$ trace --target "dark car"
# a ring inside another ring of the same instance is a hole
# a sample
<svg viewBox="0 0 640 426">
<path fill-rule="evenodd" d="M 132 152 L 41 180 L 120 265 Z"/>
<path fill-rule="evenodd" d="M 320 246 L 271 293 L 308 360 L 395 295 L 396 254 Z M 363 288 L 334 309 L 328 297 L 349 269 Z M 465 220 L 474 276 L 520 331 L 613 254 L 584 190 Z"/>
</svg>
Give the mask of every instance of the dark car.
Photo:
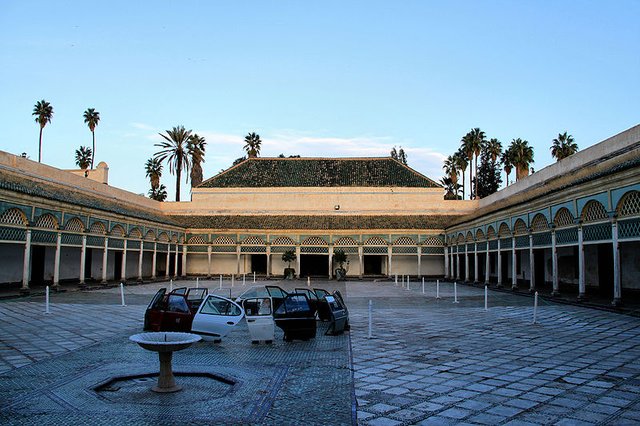
<svg viewBox="0 0 640 426">
<path fill-rule="evenodd" d="M 319 288 L 314 288 L 314 292 L 315 292 L 318 298 L 318 304 L 317 308 L 318 318 L 322 321 L 331 321 L 331 311 L 329 306 L 324 297 L 332 295 L 327 291 L 323 289 Z"/>
<path fill-rule="evenodd" d="M 313 290 L 306 288 L 295 288 L 294 291 L 296 293 L 301 293 L 306 295 L 308 299 L 310 305 L 315 314 L 316 313 L 318 309 L 318 305 L 320 301 L 319 298 Z"/>
<path fill-rule="evenodd" d="M 147 308 L 144 319 L 144 331 L 165 331 L 190 332 L 195 313 L 207 294 L 207 289 L 203 288 L 189 288 L 183 287 L 174 289 L 171 293 L 166 294 L 166 288 L 160 289 L 154 296 Z"/>
<path fill-rule="evenodd" d="M 287 295 L 279 306 L 275 309 L 273 317 L 276 325 L 284 331 L 284 341 L 291 341 L 295 339 L 304 340 L 308 340 L 316 337 L 316 319 L 306 294 L 300 293 L 293 293 Z"/>
<path fill-rule="evenodd" d="M 324 300 L 328 303 L 330 311 L 331 319 L 330 325 L 325 334 L 330 335 L 334 335 L 341 334 L 348 329 L 348 312 L 341 295 L 337 290 L 333 295 L 324 296 Z"/>
</svg>

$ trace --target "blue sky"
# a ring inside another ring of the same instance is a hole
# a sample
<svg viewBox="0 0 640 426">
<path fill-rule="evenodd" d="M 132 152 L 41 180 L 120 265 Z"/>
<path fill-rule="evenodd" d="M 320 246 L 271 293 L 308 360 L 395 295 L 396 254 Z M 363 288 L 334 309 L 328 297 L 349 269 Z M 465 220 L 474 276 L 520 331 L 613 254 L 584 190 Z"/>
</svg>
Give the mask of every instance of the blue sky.
<svg viewBox="0 0 640 426">
<path fill-rule="evenodd" d="M 74 168 L 74 151 L 81 145 L 91 146 L 91 135 L 81 116 L 91 106 L 102 114 L 96 133 L 96 160 L 110 164 L 110 184 L 142 194 L 149 188 L 142 164 L 156 151 L 157 133 L 181 124 L 207 138 L 208 146 L 204 170 L 206 179 L 242 155 L 243 136 L 255 130 L 263 139 L 262 156 L 299 154 L 305 156 L 385 156 L 395 144 L 407 150 L 410 166 L 435 179 L 442 178 L 442 159 L 456 150 L 462 135 L 477 126 L 506 145 L 514 138 L 525 138 L 534 146 L 536 171 L 552 162 L 548 147 L 559 132 L 570 131 L 582 149 L 640 123 L 640 1 L 321 1 L 240 1 L 236 2 L 192 1 L 27 2 L 6 0 L 0 6 L 0 118 L 3 130 L 0 149 L 17 154 L 26 152 L 37 161 L 38 127 L 31 115 L 34 103 L 43 98 L 54 106 L 54 117 L 43 133 L 43 162 L 61 168 Z M 176 179 L 166 170 L 162 180 L 172 197 Z"/>
</svg>

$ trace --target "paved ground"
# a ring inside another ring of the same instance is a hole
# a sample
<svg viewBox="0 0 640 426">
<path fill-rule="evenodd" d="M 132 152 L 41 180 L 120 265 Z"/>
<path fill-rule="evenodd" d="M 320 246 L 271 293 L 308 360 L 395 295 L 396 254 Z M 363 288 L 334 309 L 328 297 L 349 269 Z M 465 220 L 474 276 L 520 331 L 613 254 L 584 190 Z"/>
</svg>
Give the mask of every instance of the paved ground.
<svg viewBox="0 0 640 426">
<path fill-rule="evenodd" d="M 145 306 L 160 284 L 126 287 L 124 307 L 120 305 L 119 289 L 52 294 L 51 314 L 45 314 L 42 296 L 0 302 L 0 422 L 17 424 L 64 423 L 70 424 L 95 423 L 191 423 L 351 424 L 352 410 L 357 409 L 358 425 L 431 424 L 640 424 L 640 319 L 619 314 L 540 301 L 537 324 L 533 325 L 533 298 L 489 291 L 489 311 L 484 311 L 483 289 L 458 286 L 459 303 L 454 305 L 452 284 L 441 284 L 439 301 L 435 299 L 435 283 L 426 283 L 424 296 L 418 282 L 409 291 L 391 283 L 351 282 L 345 284 L 313 282 L 315 286 L 341 289 L 347 296 L 353 332 L 342 337 L 319 336 L 312 342 L 276 343 L 274 347 L 251 345 L 243 323 L 220 345 L 203 343 L 175 355 L 176 370 L 195 370 L 238 379 L 233 390 L 206 386 L 194 379 L 182 378 L 202 398 L 194 400 L 185 390 L 171 400 L 137 403 L 91 392 L 92 387 L 115 375 L 152 368 L 156 358 L 127 341 L 127 336 L 140 330 Z M 368 300 L 373 302 L 372 338 L 368 339 Z M 306 286 L 306 282 L 288 283 L 276 282 L 284 287 Z M 200 285 L 215 290 L 220 283 L 202 281 Z M 231 291 L 234 296 L 247 288 L 237 284 Z M 228 280 L 218 292 L 228 294 Z M 182 407 L 166 411 L 166 404 Z"/>
</svg>

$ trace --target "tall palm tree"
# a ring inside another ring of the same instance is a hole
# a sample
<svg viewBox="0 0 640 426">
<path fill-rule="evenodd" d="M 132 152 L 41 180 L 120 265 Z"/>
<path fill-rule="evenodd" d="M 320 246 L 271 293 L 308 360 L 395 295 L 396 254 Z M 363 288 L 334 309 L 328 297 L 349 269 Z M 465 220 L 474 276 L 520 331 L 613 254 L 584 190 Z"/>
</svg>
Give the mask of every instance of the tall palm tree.
<svg viewBox="0 0 640 426">
<path fill-rule="evenodd" d="M 551 153 L 554 158 L 559 161 L 571 155 L 575 154 L 578 150 L 578 146 L 575 142 L 573 136 L 568 134 L 565 130 L 565 133 L 559 134 L 557 138 L 553 139 L 551 149 Z"/>
<path fill-rule="evenodd" d="M 472 155 L 468 157 L 471 159 L 475 155 L 474 161 L 475 169 L 476 180 L 477 182 L 478 164 L 478 158 L 480 154 L 482 148 L 486 142 L 485 132 L 481 131 L 480 128 L 473 128 L 469 133 L 469 147 L 471 150 Z M 475 189 L 474 198 L 477 198 L 478 185 L 476 181 Z M 472 180 L 469 181 L 472 182 Z"/>
<path fill-rule="evenodd" d="M 186 130 L 184 126 L 180 125 L 172 128 L 171 130 L 165 130 L 166 134 L 158 133 L 165 141 L 154 145 L 163 149 L 153 155 L 162 163 L 166 160 L 169 166 L 170 173 L 176 173 L 176 201 L 180 201 L 180 190 L 182 170 L 188 170 L 190 165 L 189 156 L 187 150 L 187 145 L 191 136 L 192 130 Z"/>
<path fill-rule="evenodd" d="M 516 170 L 516 181 L 517 181 L 529 175 L 529 165 L 534 162 L 534 157 L 533 148 L 529 146 L 528 141 L 517 138 L 512 141 L 510 148 L 513 152 L 513 156 L 512 160 Z"/>
<path fill-rule="evenodd" d="M 91 163 L 91 167 L 93 170 L 94 162 L 93 162 L 95 155 L 95 128 L 100 120 L 100 113 L 93 108 L 89 108 L 83 113 L 84 121 L 88 126 L 92 134 L 93 143 L 92 148 L 93 155 Z"/>
<path fill-rule="evenodd" d="M 153 199 L 157 201 L 165 201 L 167 197 L 167 193 L 166 188 L 164 184 L 160 184 L 157 188 L 151 188 L 148 193 L 149 198 Z"/>
<path fill-rule="evenodd" d="M 464 174 L 469 164 L 468 158 L 466 152 L 460 148 L 454 155 L 455 162 L 457 171 L 458 169 L 462 177 L 462 199 L 465 200 L 465 176 Z"/>
<path fill-rule="evenodd" d="M 461 140 L 460 150 L 463 151 L 468 162 L 468 164 L 471 164 L 473 157 L 474 150 L 472 136 L 471 132 L 468 132 Z M 473 166 L 469 167 L 469 180 L 470 184 L 469 199 L 472 199 L 472 189 L 471 191 Z"/>
<path fill-rule="evenodd" d="M 502 153 L 502 146 L 500 142 L 495 138 L 491 138 L 486 144 L 485 148 L 493 163 L 494 163 L 501 157 Z"/>
<path fill-rule="evenodd" d="M 254 132 L 247 134 L 244 140 L 246 145 L 242 148 L 246 150 L 246 151 L 249 158 L 255 158 L 259 155 L 262 142 L 259 135 Z"/>
<path fill-rule="evenodd" d="M 457 168 L 456 159 L 453 155 L 449 155 L 445 161 L 443 167 L 447 176 L 445 177 L 452 183 L 452 187 L 456 190 L 454 194 L 457 200 L 458 192 L 458 172 Z M 444 183 L 445 187 L 448 185 Z"/>
<path fill-rule="evenodd" d="M 502 154 L 500 160 L 503 166 L 503 168 L 506 174 L 506 186 L 509 186 L 509 176 L 514 166 L 513 161 L 513 152 L 510 145 Z"/>
<path fill-rule="evenodd" d="M 205 138 L 193 133 L 187 144 L 187 148 L 191 163 L 191 171 L 190 175 L 192 188 L 198 186 L 203 180 L 203 171 L 201 165 L 204 162 L 205 148 L 206 143 Z"/>
<path fill-rule="evenodd" d="M 43 130 L 47 123 L 50 123 L 53 115 L 53 108 L 50 103 L 43 99 L 35 104 L 32 115 L 36 117 L 34 121 L 40 125 L 39 143 L 38 162 L 41 162 L 42 140 L 42 136 Z"/>
<path fill-rule="evenodd" d="M 89 147 L 80 146 L 75 152 L 76 165 L 81 169 L 86 170 L 91 165 L 93 156 L 92 155 L 92 151 Z"/>
<path fill-rule="evenodd" d="M 146 175 L 150 180 L 151 189 L 154 190 L 160 187 L 160 179 L 162 175 L 163 166 L 161 162 L 157 158 L 153 158 L 149 158 L 145 164 L 145 169 Z"/>
</svg>

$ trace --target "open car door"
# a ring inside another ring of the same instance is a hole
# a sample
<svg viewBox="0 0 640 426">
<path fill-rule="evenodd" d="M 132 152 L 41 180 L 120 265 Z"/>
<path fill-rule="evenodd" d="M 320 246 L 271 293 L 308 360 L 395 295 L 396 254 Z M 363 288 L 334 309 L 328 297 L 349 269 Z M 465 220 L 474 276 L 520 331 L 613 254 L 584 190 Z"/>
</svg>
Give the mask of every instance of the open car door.
<svg viewBox="0 0 640 426">
<path fill-rule="evenodd" d="M 266 289 L 273 302 L 273 311 L 277 310 L 283 302 L 285 298 L 288 294 L 285 290 L 277 286 L 265 286 Z"/>
<path fill-rule="evenodd" d="M 191 332 L 201 335 L 204 341 L 209 341 L 220 342 L 223 337 L 227 335 L 238 322 L 243 318 L 244 314 L 242 307 L 231 300 L 217 295 L 210 294 L 205 297 L 196 314 L 192 322 Z"/>
<path fill-rule="evenodd" d="M 268 345 L 274 341 L 275 327 L 272 308 L 273 304 L 271 298 L 267 297 L 262 298 L 252 298 L 243 300 L 242 305 L 245 312 L 245 316 L 250 334 L 252 343 L 255 344 L 261 341 L 265 341 Z"/>
<path fill-rule="evenodd" d="M 315 292 L 313 290 L 306 288 L 295 288 L 294 291 L 296 293 L 301 293 L 306 295 L 308 299 L 310 305 L 315 315 L 318 309 L 318 305 L 319 299 Z"/>
<path fill-rule="evenodd" d="M 328 304 L 330 309 L 331 315 L 331 322 L 329 327 L 325 334 L 329 335 L 333 335 L 342 334 L 345 330 L 348 319 L 348 315 L 346 309 L 340 299 L 335 295 L 328 295 L 324 297 Z"/>
<path fill-rule="evenodd" d="M 318 318 L 322 321 L 331 321 L 331 310 L 329 305 L 324 296 L 328 296 L 331 294 L 324 289 L 318 288 L 314 288 L 314 292 L 315 292 L 318 298 L 317 308 Z"/>
<path fill-rule="evenodd" d="M 162 322 L 162 313 L 164 309 L 162 309 L 163 302 L 166 292 L 166 288 L 160 288 L 157 292 L 152 299 L 147 308 L 145 312 L 143 331 L 155 331 L 159 330 Z"/>
<path fill-rule="evenodd" d="M 301 293 L 293 293 L 286 296 L 280 306 L 275 309 L 274 314 L 275 324 L 284 331 L 284 341 L 290 341 L 296 339 L 307 340 L 316 336 L 316 320 L 306 295 Z"/>
</svg>

